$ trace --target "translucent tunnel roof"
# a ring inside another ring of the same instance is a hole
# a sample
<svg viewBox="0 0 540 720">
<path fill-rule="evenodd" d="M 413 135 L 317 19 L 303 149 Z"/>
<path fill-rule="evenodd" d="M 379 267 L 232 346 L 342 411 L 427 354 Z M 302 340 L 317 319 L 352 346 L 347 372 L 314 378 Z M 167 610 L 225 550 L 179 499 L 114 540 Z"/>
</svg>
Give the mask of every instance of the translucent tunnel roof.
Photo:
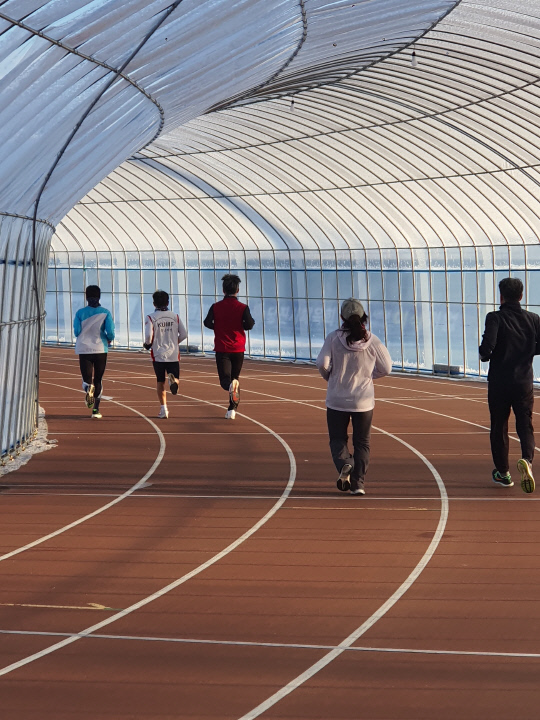
<svg viewBox="0 0 540 720">
<path fill-rule="evenodd" d="M 364 0 L 356 3 L 331 0 L 129 0 L 9 0 L 0 3 L 0 92 L 2 96 L 0 135 L 3 151 L 0 161 L 0 211 L 30 216 L 38 203 L 38 217 L 56 224 L 82 196 L 121 163 L 152 140 L 215 108 L 269 94 L 278 96 L 284 87 L 296 90 L 361 69 L 415 40 L 455 6 L 457 0 Z"/>
<path fill-rule="evenodd" d="M 207 113 L 176 129 L 167 130 L 115 170 L 80 201 L 59 226 L 52 246 L 58 249 L 338 249 L 538 243 L 539 218 L 540 94 L 538 68 L 540 49 L 540 0 L 517 3 L 504 0 L 451 3 L 372 2 L 346 3 L 317 1 L 292 4 L 302 9 L 302 31 L 295 52 L 276 75 L 211 105 Z M 354 34 L 354 18 L 361 15 L 366 24 Z"/>
</svg>

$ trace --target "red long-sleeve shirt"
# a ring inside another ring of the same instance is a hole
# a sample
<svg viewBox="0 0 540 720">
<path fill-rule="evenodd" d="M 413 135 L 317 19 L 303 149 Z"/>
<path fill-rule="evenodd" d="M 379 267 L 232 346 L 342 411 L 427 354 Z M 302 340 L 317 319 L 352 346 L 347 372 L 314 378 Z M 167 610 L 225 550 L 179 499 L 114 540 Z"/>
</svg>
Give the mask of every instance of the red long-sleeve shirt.
<svg viewBox="0 0 540 720">
<path fill-rule="evenodd" d="M 254 326 L 254 321 L 251 315 L 248 305 L 239 302 L 236 297 L 231 295 L 212 305 L 204 321 L 204 325 L 208 328 L 214 330 L 215 338 L 214 351 L 219 352 L 244 352 L 246 339 L 245 332 Z"/>
</svg>

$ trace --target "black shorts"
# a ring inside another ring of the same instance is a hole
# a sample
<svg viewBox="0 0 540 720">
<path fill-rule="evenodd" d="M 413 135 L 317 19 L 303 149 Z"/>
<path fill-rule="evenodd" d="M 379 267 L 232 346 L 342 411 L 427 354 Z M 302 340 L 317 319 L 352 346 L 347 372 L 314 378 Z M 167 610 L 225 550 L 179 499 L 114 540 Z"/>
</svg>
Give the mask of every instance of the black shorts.
<svg viewBox="0 0 540 720">
<path fill-rule="evenodd" d="M 165 382 L 166 374 L 172 373 L 177 380 L 179 377 L 179 361 L 159 362 L 153 361 L 153 365 L 156 376 L 158 382 Z"/>
</svg>

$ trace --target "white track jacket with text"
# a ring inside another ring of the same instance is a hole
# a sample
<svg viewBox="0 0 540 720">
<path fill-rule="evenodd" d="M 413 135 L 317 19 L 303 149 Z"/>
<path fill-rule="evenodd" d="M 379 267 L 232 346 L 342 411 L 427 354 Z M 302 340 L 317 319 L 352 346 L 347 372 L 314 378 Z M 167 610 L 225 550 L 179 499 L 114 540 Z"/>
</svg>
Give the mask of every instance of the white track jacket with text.
<svg viewBox="0 0 540 720">
<path fill-rule="evenodd" d="M 168 310 L 163 311 L 158 310 L 146 316 L 145 323 L 145 344 L 152 344 L 151 351 L 151 356 L 153 361 L 158 362 L 176 362 L 179 358 L 179 344 L 187 338 L 187 332 L 177 314 Z"/>
</svg>

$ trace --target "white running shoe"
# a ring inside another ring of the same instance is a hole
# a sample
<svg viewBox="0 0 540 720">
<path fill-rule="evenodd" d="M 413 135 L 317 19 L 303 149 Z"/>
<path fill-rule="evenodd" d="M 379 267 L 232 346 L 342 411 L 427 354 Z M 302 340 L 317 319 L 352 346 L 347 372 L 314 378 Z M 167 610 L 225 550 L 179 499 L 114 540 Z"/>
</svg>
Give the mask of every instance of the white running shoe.
<svg viewBox="0 0 540 720">
<path fill-rule="evenodd" d="M 234 379 L 231 383 L 229 389 L 229 394 L 230 402 L 237 407 L 240 401 L 240 396 L 239 383 L 238 379 Z"/>
<path fill-rule="evenodd" d="M 173 373 L 168 373 L 168 378 L 170 389 L 172 394 L 175 395 L 177 394 L 179 385 L 178 386 L 178 381 L 175 377 Z"/>
<path fill-rule="evenodd" d="M 234 420 L 236 416 L 236 411 L 233 409 L 229 410 L 228 410 L 225 416 L 225 419 L 229 419 Z"/>
<path fill-rule="evenodd" d="M 160 419 L 168 419 L 169 413 L 168 414 L 168 409 L 165 407 L 161 407 L 157 417 Z"/>
<path fill-rule="evenodd" d="M 94 409 L 92 412 L 91 418 L 94 419 L 98 419 L 96 420 L 102 419 L 102 415 L 99 411 Z"/>
<path fill-rule="evenodd" d="M 95 400 L 94 396 L 95 388 L 93 384 L 83 383 L 83 387 L 86 391 L 85 399 L 87 408 L 91 409 L 94 405 L 94 400 Z"/>
</svg>

